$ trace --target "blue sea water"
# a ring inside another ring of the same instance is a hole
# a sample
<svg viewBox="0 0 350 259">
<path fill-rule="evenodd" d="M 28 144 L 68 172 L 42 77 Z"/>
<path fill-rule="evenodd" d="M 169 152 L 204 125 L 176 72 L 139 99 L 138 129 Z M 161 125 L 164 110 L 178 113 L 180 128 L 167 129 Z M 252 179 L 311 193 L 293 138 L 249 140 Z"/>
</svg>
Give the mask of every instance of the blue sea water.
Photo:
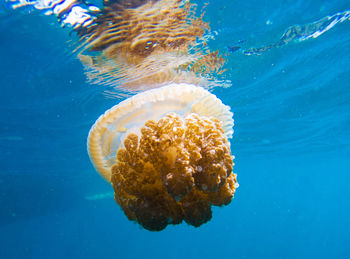
<svg viewBox="0 0 350 259">
<path fill-rule="evenodd" d="M 338 23 L 320 36 L 301 41 L 294 40 L 283 46 L 272 48 L 257 55 L 245 55 L 245 50 L 267 46 L 278 42 L 290 26 L 309 24 L 350 9 L 350 1 L 292 0 L 255 0 L 237 1 L 211 0 L 204 17 L 210 24 L 215 40 L 210 40 L 210 46 L 221 51 L 227 58 L 225 78 L 233 83 L 230 88 L 216 88 L 212 91 L 226 104 L 230 105 L 235 117 L 235 133 L 231 142 L 232 152 L 236 156 L 234 169 L 240 185 L 230 205 L 213 209 L 213 219 L 198 229 L 185 224 L 170 226 L 160 232 L 150 232 L 129 221 L 114 201 L 111 186 L 96 173 L 89 160 L 86 150 L 86 138 L 91 126 L 99 115 L 121 100 L 106 97 L 103 92 L 109 88 L 87 83 L 82 65 L 71 52 L 71 42 L 75 39 L 68 29 L 63 29 L 58 26 L 55 18 L 42 15 L 38 12 L 11 10 L 2 5 L 0 11 L 0 90 L 0 258 L 350 258 L 350 187 L 350 20 Z M 230 46 L 240 46 L 234 51 L 230 51 Z"/>
</svg>

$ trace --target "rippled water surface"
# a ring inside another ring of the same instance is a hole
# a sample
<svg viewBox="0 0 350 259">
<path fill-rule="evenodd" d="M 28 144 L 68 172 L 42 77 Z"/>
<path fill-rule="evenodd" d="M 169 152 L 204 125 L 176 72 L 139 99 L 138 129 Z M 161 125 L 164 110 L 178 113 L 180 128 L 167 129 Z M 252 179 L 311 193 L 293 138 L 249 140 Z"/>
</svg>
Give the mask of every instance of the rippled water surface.
<svg viewBox="0 0 350 259">
<path fill-rule="evenodd" d="M 95 171 L 90 163 L 86 150 L 86 140 L 89 129 L 99 115 L 119 101 L 107 94 L 111 88 L 89 84 L 86 80 L 83 67 L 72 52 L 75 35 L 58 26 L 55 18 L 41 15 L 37 12 L 11 11 L 3 2 L 0 8 L 0 76 L 0 258 L 139 258 L 350 258 L 350 224 L 348 218 L 350 211 L 350 192 L 348 187 L 350 167 L 350 19 L 346 16 L 350 6 L 349 1 L 274 0 L 266 1 L 230 1 L 218 0 L 209 2 L 205 18 L 210 24 L 215 39 L 208 42 L 211 48 L 220 50 L 227 59 L 225 79 L 231 81 L 231 88 L 216 88 L 212 91 L 233 109 L 235 121 L 235 133 L 231 142 L 236 164 L 235 168 L 240 186 L 231 205 L 214 209 L 213 220 L 197 229 L 186 225 L 171 226 L 161 232 L 149 232 L 128 221 L 113 199 L 112 188 Z"/>
</svg>

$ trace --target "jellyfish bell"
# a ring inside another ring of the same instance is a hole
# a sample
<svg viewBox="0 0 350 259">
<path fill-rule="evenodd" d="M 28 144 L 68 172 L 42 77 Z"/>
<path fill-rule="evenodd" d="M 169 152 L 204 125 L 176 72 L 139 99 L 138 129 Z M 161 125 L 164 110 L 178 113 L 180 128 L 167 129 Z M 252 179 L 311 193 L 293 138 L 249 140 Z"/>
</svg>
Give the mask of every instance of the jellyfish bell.
<svg viewBox="0 0 350 259">
<path fill-rule="evenodd" d="M 214 95 L 201 87 L 187 84 L 172 84 L 167 86 L 142 92 L 120 103 L 104 113 L 91 128 L 88 139 L 88 151 L 92 162 L 99 173 L 112 184 L 115 192 L 115 199 L 130 220 L 136 221 L 148 230 L 162 230 L 169 224 L 178 224 L 183 220 L 194 226 L 199 226 L 211 219 L 211 205 L 219 206 L 229 204 L 237 187 L 236 175 L 232 172 L 233 160 L 228 139 L 232 137 L 233 118 L 229 107 L 225 105 Z"/>
</svg>

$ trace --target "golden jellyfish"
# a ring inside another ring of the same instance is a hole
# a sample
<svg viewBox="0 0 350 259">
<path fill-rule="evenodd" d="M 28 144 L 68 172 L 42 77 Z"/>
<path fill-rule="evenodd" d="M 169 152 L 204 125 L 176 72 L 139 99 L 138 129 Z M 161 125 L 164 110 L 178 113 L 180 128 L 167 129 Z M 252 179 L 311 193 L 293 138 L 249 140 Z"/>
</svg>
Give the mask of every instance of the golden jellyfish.
<svg viewBox="0 0 350 259">
<path fill-rule="evenodd" d="M 217 97 L 201 87 L 188 84 L 170 84 L 170 85 L 140 93 L 119 103 L 100 116 L 91 129 L 88 138 L 88 151 L 90 158 L 96 169 L 113 186 L 115 193 L 115 199 L 129 219 L 138 223 L 146 229 L 153 231 L 159 231 L 163 229 L 169 224 L 178 224 L 184 221 L 191 225 L 197 227 L 209 221 L 212 216 L 211 206 L 222 206 L 230 203 L 238 185 L 233 169 L 233 160 L 228 139 L 232 137 L 233 129 L 233 120 L 230 108 L 222 103 Z"/>
</svg>

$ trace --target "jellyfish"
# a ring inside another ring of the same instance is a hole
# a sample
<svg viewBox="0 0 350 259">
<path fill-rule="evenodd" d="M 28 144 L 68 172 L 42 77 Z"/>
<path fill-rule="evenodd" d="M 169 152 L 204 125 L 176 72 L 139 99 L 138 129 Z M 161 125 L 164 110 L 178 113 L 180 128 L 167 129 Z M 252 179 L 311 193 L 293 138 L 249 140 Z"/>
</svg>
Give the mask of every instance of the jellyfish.
<svg viewBox="0 0 350 259">
<path fill-rule="evenodd" d="M 233 160 L 228 139 L 232 137 L 233 131 L 233 117 L 229 107 L 225 105 L 213 94 L 201 87 L 183 83 L 181 84 L 172 84 L 140 93 L 121 102 L 110 109 L 100 116 L 90 130 L 87 143 L 89 156 L 97 171 L 113 186 L 115 194 L 115 200 L 120 206 L 129 220 L 139 223 L 143 228 L 153 231 L 160 231 L 170 224 L 178 224 L 184 221 L 193 226 L 197 227 L 209 221 L 212 216 L 211 206 L 222 206 L 230 203 L 238 185 L 233 169 Z"/>
</svg>

